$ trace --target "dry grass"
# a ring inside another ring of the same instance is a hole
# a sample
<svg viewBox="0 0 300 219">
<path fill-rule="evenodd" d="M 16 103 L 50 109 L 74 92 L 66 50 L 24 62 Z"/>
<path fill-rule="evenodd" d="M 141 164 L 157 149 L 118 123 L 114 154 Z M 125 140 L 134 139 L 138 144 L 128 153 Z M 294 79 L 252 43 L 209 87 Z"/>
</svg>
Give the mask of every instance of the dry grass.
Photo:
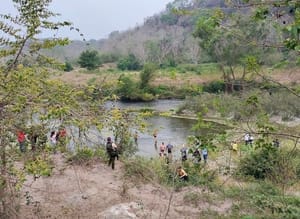
<svg viewBox="0 0 300 219">
<path fill-rule="evenodd" d="M 97 83 L 116 83 L 121 74 L 127 75 L 135 81 L 139 81 L 139 72 L 137 71 L 132 72 L 124 71 L 117 71 L 114 65 L 104 65 L 104 66 L 95 71 L 88 72 L 88 71 L 81 69 L 76 69 L 70 72 L 63 72 L 56 76 L 55 78 L 67 83 L 78 85 L 82 86 L 88 84 L 89 81 L 93 80 Z M 212 72 L 205 73 L 198 75 L 192 72 L 181 73 L 174 71 L 173 73 L 164 71 L 157 71 L 156 76 L 151 83 L 152 85 L 156 86 L 161 85 L 182 87 L 183 86 L 190 86 L 197 85 L 210 82 L 216 80 L 222 80 L 222 73 Z M 291 83 L 296 84 L 300 83 L 300 68 L 292 68 L 294 69 L 280 70 L 272 70 L 264 69 L 262 73 L 275 80 L 283 84 L 287 84 Z M 109 69 L 113 69 L 113 72 L 108 71 Z"/>
</svg>

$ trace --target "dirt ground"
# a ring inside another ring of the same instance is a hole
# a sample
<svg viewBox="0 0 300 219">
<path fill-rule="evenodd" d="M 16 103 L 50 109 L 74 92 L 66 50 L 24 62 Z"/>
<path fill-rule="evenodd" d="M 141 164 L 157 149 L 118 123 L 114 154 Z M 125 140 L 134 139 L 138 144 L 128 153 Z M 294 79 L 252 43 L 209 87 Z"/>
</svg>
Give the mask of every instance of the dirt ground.
<svg viewBox="0 0 300 219">
<path fill-rule="evenodd" d="M 177 219 L 187 218 L 189 219 L 198 218 L 202 211 L 212 210 L 217 212 L 222 215 L 226 215 L 230 211 L 232 204 L 232 200 L 222 200 L 213 202 L 209 199 L 206 201 L 205 197 L 214 195 L 204 188 L 186 187 L 178 191 L 174 191 L 155 184 L 144 184 L 125 181 L 123 177 L 123 170 L 121 161 L 117 161 L 115 170 L 113 171 L 105 164 L 99 162 L 89 167 L 77 166 L 72 166 L 65 163 L 63 157 L 59 154 L 53 156 L 55 163 L 55 167 L 52 176 L 48 177 L 42 177 L 34 181 L 32 176 L 27 178 L 21 194 L 28 194 L 26 199 L 24 195 L 21 205 L 21 215 L 23 219 L 46 218 L 87 218 L 91 219 L 96 218 L 119 219 L 135 218 L 156 219 L 162 218 Z M 195 200 L 186 198 L 190 193 L 203 198 Z M 26 205 L 26 201 L 30 200 L 29 205 Z"/>
</svg>

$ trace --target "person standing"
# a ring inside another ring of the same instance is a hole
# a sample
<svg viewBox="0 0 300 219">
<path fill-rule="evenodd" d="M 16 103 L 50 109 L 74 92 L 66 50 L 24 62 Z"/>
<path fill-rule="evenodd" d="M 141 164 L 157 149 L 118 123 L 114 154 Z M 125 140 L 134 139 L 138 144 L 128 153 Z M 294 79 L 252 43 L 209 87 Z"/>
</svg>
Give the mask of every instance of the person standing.
<svg viewBox="0 0 300 219">
<path fill-rule="evenodd" d="M 160 154 L 159 152 L 160 156 L 164 156 L 165 155 L 166 147 L 163 141 L 162 144 L 160 146 Z"/>
<path fill-rule="evenodd" d="M 157 150 L 157 130 L 154 130 L 153 136 L 154 138 L 154 145 L 156 152 Z"/>
<path fill-rule="evenodd" d="M 167 153 L 167 163 L 173 162 L 172 161 L 172 155 L 173 145 L 169 143 L 168 143 L 166 147 Z"/>
<path fill-rule="evenodd" d="M 196 163 L 200 163 L 201 161 L 201 148 L 200 150 L 197 148 L 196 148 L 193 153 L 194 161 Z"/>
<path fill-rule="evenodd" d="M 204 149 L 203 147 L 202 153 L 205 165 L 207 163 L 208 153 L 206 146 Z"/>
<path fill-rule="evenodd" d="M 180 151 L 181 152 L 181 156 L 182 162 L 186 161 L 187 159 L 187 149 L 184 144 L 183 145 Z"/>
<path fill-rule="evenodd" d="M 107 153 L 109 157 L 108 167 L 109 166 L 111 166 L 114 171 L 115 165 L 115 158 L 118 157 L 117 149 L 115 143 L 114 146 L 111 138 L 112 137 L 108 137 L 107 139 L 106 148 Z"/>
<path fill-rule="evenodd" d="M 19 148 L 22 153 L 26 152 L 26 147 L 25 143 L 26 139 L 26 135 L 24 131 L 20 130 L 18 130 L 17 133 L 17 140 L 19 144 Z"/>
<path fill-rule="evenodd" d="M 54 154 L 58 153 L 57 152 L 57 148 L 55 147 L 57 147 L 56 143 L 57 145 L 58 133 L 55 131 L 51 131 L 50 136 L 50 144 L 52 145 Z"/>
</svg>

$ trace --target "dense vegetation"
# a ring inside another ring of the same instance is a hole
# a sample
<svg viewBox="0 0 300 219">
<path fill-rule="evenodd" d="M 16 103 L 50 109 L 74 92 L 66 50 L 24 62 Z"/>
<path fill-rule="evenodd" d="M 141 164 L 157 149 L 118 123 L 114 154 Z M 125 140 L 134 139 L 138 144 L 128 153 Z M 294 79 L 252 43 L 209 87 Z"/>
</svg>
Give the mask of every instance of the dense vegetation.
<svg viewBox="0 0 300 219">
<path fill-rule="evenodd" d="M 262 2 L 252 1 L 227 1 L 191 1 L 177 0 L 167 6 L 165 12 L 147 19 L 144 25 L 124 33 L 112 33 L 109 39 L 101 41 L 101 51 L 96 51 L 94 47 L 100 42 L 91 41 L 89 46 L 83 48 L 78 57 L 67 57 L 63 66 L 52 58 L 43 55 L 47 49 L 56 50 L 69 43 L 68 39 L 57 38 L 42 40 L 36 38 L 40 31 L 53 30 L 72 25 L 68 22 L 50 22 L 55 15 L 47 9 L 52 0 L 13 0 L 19 16 L 1 15 L 0 30 L 3 35 L 0 39 L 1 46 L 0 83 L 0 186 L 0 218 L 18 217 L 20 190 L 28 173 L 37 178 L 51 175 L 52 165 L 51 154 L 56 152 L 45 140 L 52 129 L 69 128 L 74 136 L 74 151 L 68 151 L 64 142 L 58 142 L 60 152 L 66 154 L 71 165 L 82 165 L 105 160 L 106 156 L 101 143 L 92 148 L 87 144 L 88 132 L 92 128 L 98 131 L 111 131 L 123 157 L 126 181 L 157 183 L 177 191 L 187 186 L 207 189 L 207 199 L 230 199 L 233 203 L 228 215 L 219 215 L 213 211 L 203 212 L 203 217 L 244 218 L 296 218 L 299 214 L 299 195 L 291 195 L 299 186 L 300 173 L 299 146 L 299 126 L 290 127 L 278 123 L 278 117 L 283 121 L 295 121 L 300 118 L 299 83 L 283 83 L 274 79 L 272 70 L 283 71 L 290 69 L 298 70 L 299 60 L 299 30 L 300 20 L 299 3 L 295 1 Z M 144 131 L 146 125 L 143 119 L 146 113 L 132 113 L 114 107 L 108 111 L 105 107 L 105 100 L 149 101 L 159 98 L 175 98 L 186 98 L 186 104 L 175 113 L 198 117 L 194 128 L 197 134 L 186 140 L 191 149 L 207 147 L 210 152 L 210 160 L 216 165 L 208 168 L 205 164 L 196 164 L 190 160 L 181 164 L 191 177 L 188 182 L 179 181 L 176 175 L 177 162 L 166 164 L 165 160 L 131 157 L 138 150 L 132 140 L 132 130 Z M 73 67 L 87 75 L 101 75 L 103 80 L 92 79 L 82 87 L 54 79 L 65 70 L 71 75 Z M 24 131 L 30 135 L 31 152 L 23 154 L 19 152 L 16 142 L 16 132 Z M 185 195 L 184 200 L 194 206 L 201 204 L 202 194 L 192 192 Z M 250 147 L 246 146 L 240 138 L 245 132 L 256 136 L 255 143 Z M 205 82 L 180 84 L 182 80 L 191 76 L 191 81 L 208 77 Z M 224 124 L 217 129 L 205 120 L 216 119 Z M 231 152 L 231 143 L 236 141 L 241 145 L 237 154 Z M 232 186 L 224 186 L 228 179 L 234 180 Z M 280 147 L 274 146 L 274 139 L 279 139 Z M 32 140 L 35 135 L 40 137 L 38 142 Z M 88 71 L 78 69 L 77 63 Z M 38 150 L 32 149 L 38 143 Z M 158 83 L 163 76 L 165 81 Z M 135 33 L 140 37 L 132 37 Z M 200 131 L 205 129 L 205 135 Z"/>
</svg>

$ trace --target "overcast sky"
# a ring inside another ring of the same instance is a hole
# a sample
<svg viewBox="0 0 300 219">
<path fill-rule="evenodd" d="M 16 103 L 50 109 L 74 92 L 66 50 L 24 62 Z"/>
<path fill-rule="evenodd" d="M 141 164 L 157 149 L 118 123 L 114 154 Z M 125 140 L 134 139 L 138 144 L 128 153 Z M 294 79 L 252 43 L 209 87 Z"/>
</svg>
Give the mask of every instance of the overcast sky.
<svg viewBox="0 0 300 219">
<path fill-rule="evenodd" d="M 72 21 L 75 27 L 78 27 L 87 40 L 92 39 L 100 39 L 105 38 L 113 31 L 117 30 L 122 31 L 134 27 L 138 24 L 141 25 L 146 17 L 151 16 L 164 10 L 167 3 L 172 2 L 172 0 L 53 0 L 51 7 L 53 11 L 61 14 L 61 19 L 64 20 Z M 0 0 L 0 13 L 8 13 L 12 11 L 10 0 Z M 81 39 L 78 33 L 75 31 L 62 30 L 64 31 L 60 31 L 59 36 L 66 36 L 72 39 Z"/>
</svg>

